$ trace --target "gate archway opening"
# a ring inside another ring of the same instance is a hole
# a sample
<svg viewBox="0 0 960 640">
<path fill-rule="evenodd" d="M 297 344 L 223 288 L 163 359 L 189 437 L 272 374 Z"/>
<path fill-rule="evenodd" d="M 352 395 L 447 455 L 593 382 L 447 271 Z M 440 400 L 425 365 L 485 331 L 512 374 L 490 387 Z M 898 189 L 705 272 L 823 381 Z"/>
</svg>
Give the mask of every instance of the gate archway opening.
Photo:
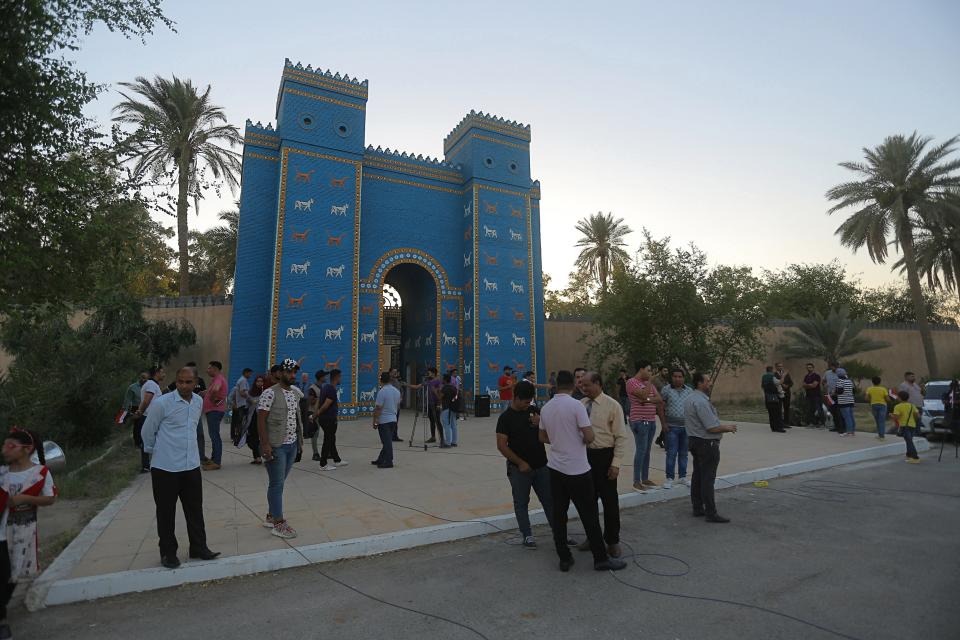
<svg viewBox="0 0 960 640">
<path fill-rule="evenodd" d="M 438 293 L 434 277 L 426 268 L 414 263 L 402 263 L 391 268 L 384 279 L 383 296 L 383 326 L 381 348 L 381 365 L 383 369 L 398 368 L 403 380 L 412 383 L 421 381 L 428 367 L 437 366 L 439 314 Z"/>
</svg>

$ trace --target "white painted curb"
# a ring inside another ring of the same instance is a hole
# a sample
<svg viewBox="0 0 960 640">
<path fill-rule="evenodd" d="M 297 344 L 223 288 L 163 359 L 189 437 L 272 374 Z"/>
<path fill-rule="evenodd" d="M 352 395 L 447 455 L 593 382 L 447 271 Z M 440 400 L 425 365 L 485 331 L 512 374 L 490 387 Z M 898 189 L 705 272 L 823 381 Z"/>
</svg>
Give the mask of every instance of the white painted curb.
<svg viewBox="0 0 960 640">
<path fill-rule="evenodd" d="M 57 605 L 150 590 L 272 571 L 316 563 L 360 557 L 480 536 L 496 531 L 510 531 L 518 527 L 513 514 L 407 530 L 301 547 L 224 558 L 211 561 L 187 562 L 177 569 L 152 568 L 63 580 L 80 560 L 112 517 L 134 492 L 131 486 L 106 507 L 36 582 L 27 597 L 30 611 L 45 605 Z M 896 455 L 903 455 L 904 444 L 896 443 L 836 454 L 718 477 L 723 488 Z M 687 496 L 689 489 L 679 485 L 669 490 L 634 492 L 620 496 L 621 508 L 666 501 Z M 543 511 L 538 509 L 530 513 L 531 524 L 547 524 Z M 929 442 L 919 437 L 915 441 L 918 451 L 929 451 Z M 576 511 L 571 507 L 570 519 L 576 519 Z"/>
<path fill-rule="evenodd" d="M 36 611 L 43 608 L 48 602 L 48 593 L 51 587 L 70 575 L 74 568 L 79 563 L 117 514 L 137 491 L 144 480 L 144 476 L 140 476 L 121 492 L 97 514 L 31 585 L 25 597 L 24 604 L 29 611 Z"/>
</svg>

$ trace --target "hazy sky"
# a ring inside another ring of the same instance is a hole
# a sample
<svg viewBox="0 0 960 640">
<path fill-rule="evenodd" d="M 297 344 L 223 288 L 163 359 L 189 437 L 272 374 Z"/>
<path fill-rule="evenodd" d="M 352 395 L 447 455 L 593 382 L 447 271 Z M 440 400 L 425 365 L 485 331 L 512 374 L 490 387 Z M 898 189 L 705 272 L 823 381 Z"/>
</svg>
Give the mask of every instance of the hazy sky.
<svg viewBox="0 0 960 640">
<path fill-rule="evenodd" d="M 631 251 L 638 245 L 641 228 L 704 248 L 712 261 L 778 269 L 792 262 L 822 262 L 838 257 L 871 286 L 892 280 L 889 270 L 841 247 L 833 234 L 842 217 L 826 215 L 825 190 L 849 176 L 836 162 L 862 158 L 861 147 L 878 145 L 886 135 L 916 130 L 939 141 L 960 133 L 960 3 L 952 1 L 682 2 L 505 2 L 461 3 L 370 0 L 336 6 L 320 2 L 164 2 L 165 13 L 176 22 L 177 34 L 162 29 L 142 44 L 100 30 L 87 39 L 77 58 L 93 81 L 115 84 L 138 76 L 177 75 L 213 87 L 212 97 L 240 129 L 247 118 L 272 122 L 284 57 L 370 80 L 366 143 L 442 157 L 442 140 L 471 108 L 532 124 L 532 174 L 542 182 L 542 243 L 546 250 L 543 269 L 562 284 L 575 259 L 576 220 L 599 210 L 623 217 L 633 229 Z M 228 194 L 223 203 L 207 199 L 190 223 L 200 229 L 216 224 L 215 213 L 231 202 Z M 111 90 L 89 111 L 105 123 L 118 96 Z"/>
</svg>

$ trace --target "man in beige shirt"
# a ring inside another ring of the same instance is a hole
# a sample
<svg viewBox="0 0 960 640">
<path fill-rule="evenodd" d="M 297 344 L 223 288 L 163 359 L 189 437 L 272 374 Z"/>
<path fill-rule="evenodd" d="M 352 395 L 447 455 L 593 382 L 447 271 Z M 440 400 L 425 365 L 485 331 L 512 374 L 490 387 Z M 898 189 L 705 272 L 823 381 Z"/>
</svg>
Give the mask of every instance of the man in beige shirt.
<svg viewBox="0 0 960 640">
<path fill-rule="evenodd" d="M 619 542 L 620 524 L 617 479 L 625 451 L 627 439 L 623 410 L 619 402 L 603 392 L 601 376 L 596 372 L 586 372 L 583 377 L 581 387 L 586 397 L 581 400 L 586 407 L 595 438 L 587 447 L 587 456 L 590 466 L 595 491 L 603 507 L 604 524 L 603 531 L 609 557 L 617 558 L 621 557 L 621 548 Z M 581 550 L 589 550 L 589 544 L 577 547 Z"/>
</svg>

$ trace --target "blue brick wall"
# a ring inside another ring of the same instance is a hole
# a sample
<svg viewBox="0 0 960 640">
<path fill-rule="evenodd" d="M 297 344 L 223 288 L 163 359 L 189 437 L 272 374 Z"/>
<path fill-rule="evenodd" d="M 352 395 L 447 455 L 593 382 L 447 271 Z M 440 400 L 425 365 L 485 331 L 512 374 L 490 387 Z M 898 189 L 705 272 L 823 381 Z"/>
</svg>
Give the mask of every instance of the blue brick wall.
<svg viewBox="0 0 960 640">
<path fill-rule="evenodd" d="M 445 141 L 447 163 L 364 147 L 366 85 L 286 64 L 277 105 L 278 131 L 252 130 L 248 147 L 278 160 L 245 160 L 231 356 L 234 378 L 243 366 L 266 367 L 269 357 L 302 359 L 305 373 L 336 367 L 343 371 L 341 414 L 350 418 L 370 411 L 379 372 L 382 335 L 382 284 L 386 279 L 397 287 L 403 302 L 403 359 L 421 375 L 427 366 L 461 369 L 469 402 L 475 394 L 494 390 L 504 364 L 524 371 L 535 365 L 539 380 L 547 378 L 543 366 L 543 313 L 538 211 L 539 186 L 530 181 L 529 128 L 471 112 Z"/>
</svg>

